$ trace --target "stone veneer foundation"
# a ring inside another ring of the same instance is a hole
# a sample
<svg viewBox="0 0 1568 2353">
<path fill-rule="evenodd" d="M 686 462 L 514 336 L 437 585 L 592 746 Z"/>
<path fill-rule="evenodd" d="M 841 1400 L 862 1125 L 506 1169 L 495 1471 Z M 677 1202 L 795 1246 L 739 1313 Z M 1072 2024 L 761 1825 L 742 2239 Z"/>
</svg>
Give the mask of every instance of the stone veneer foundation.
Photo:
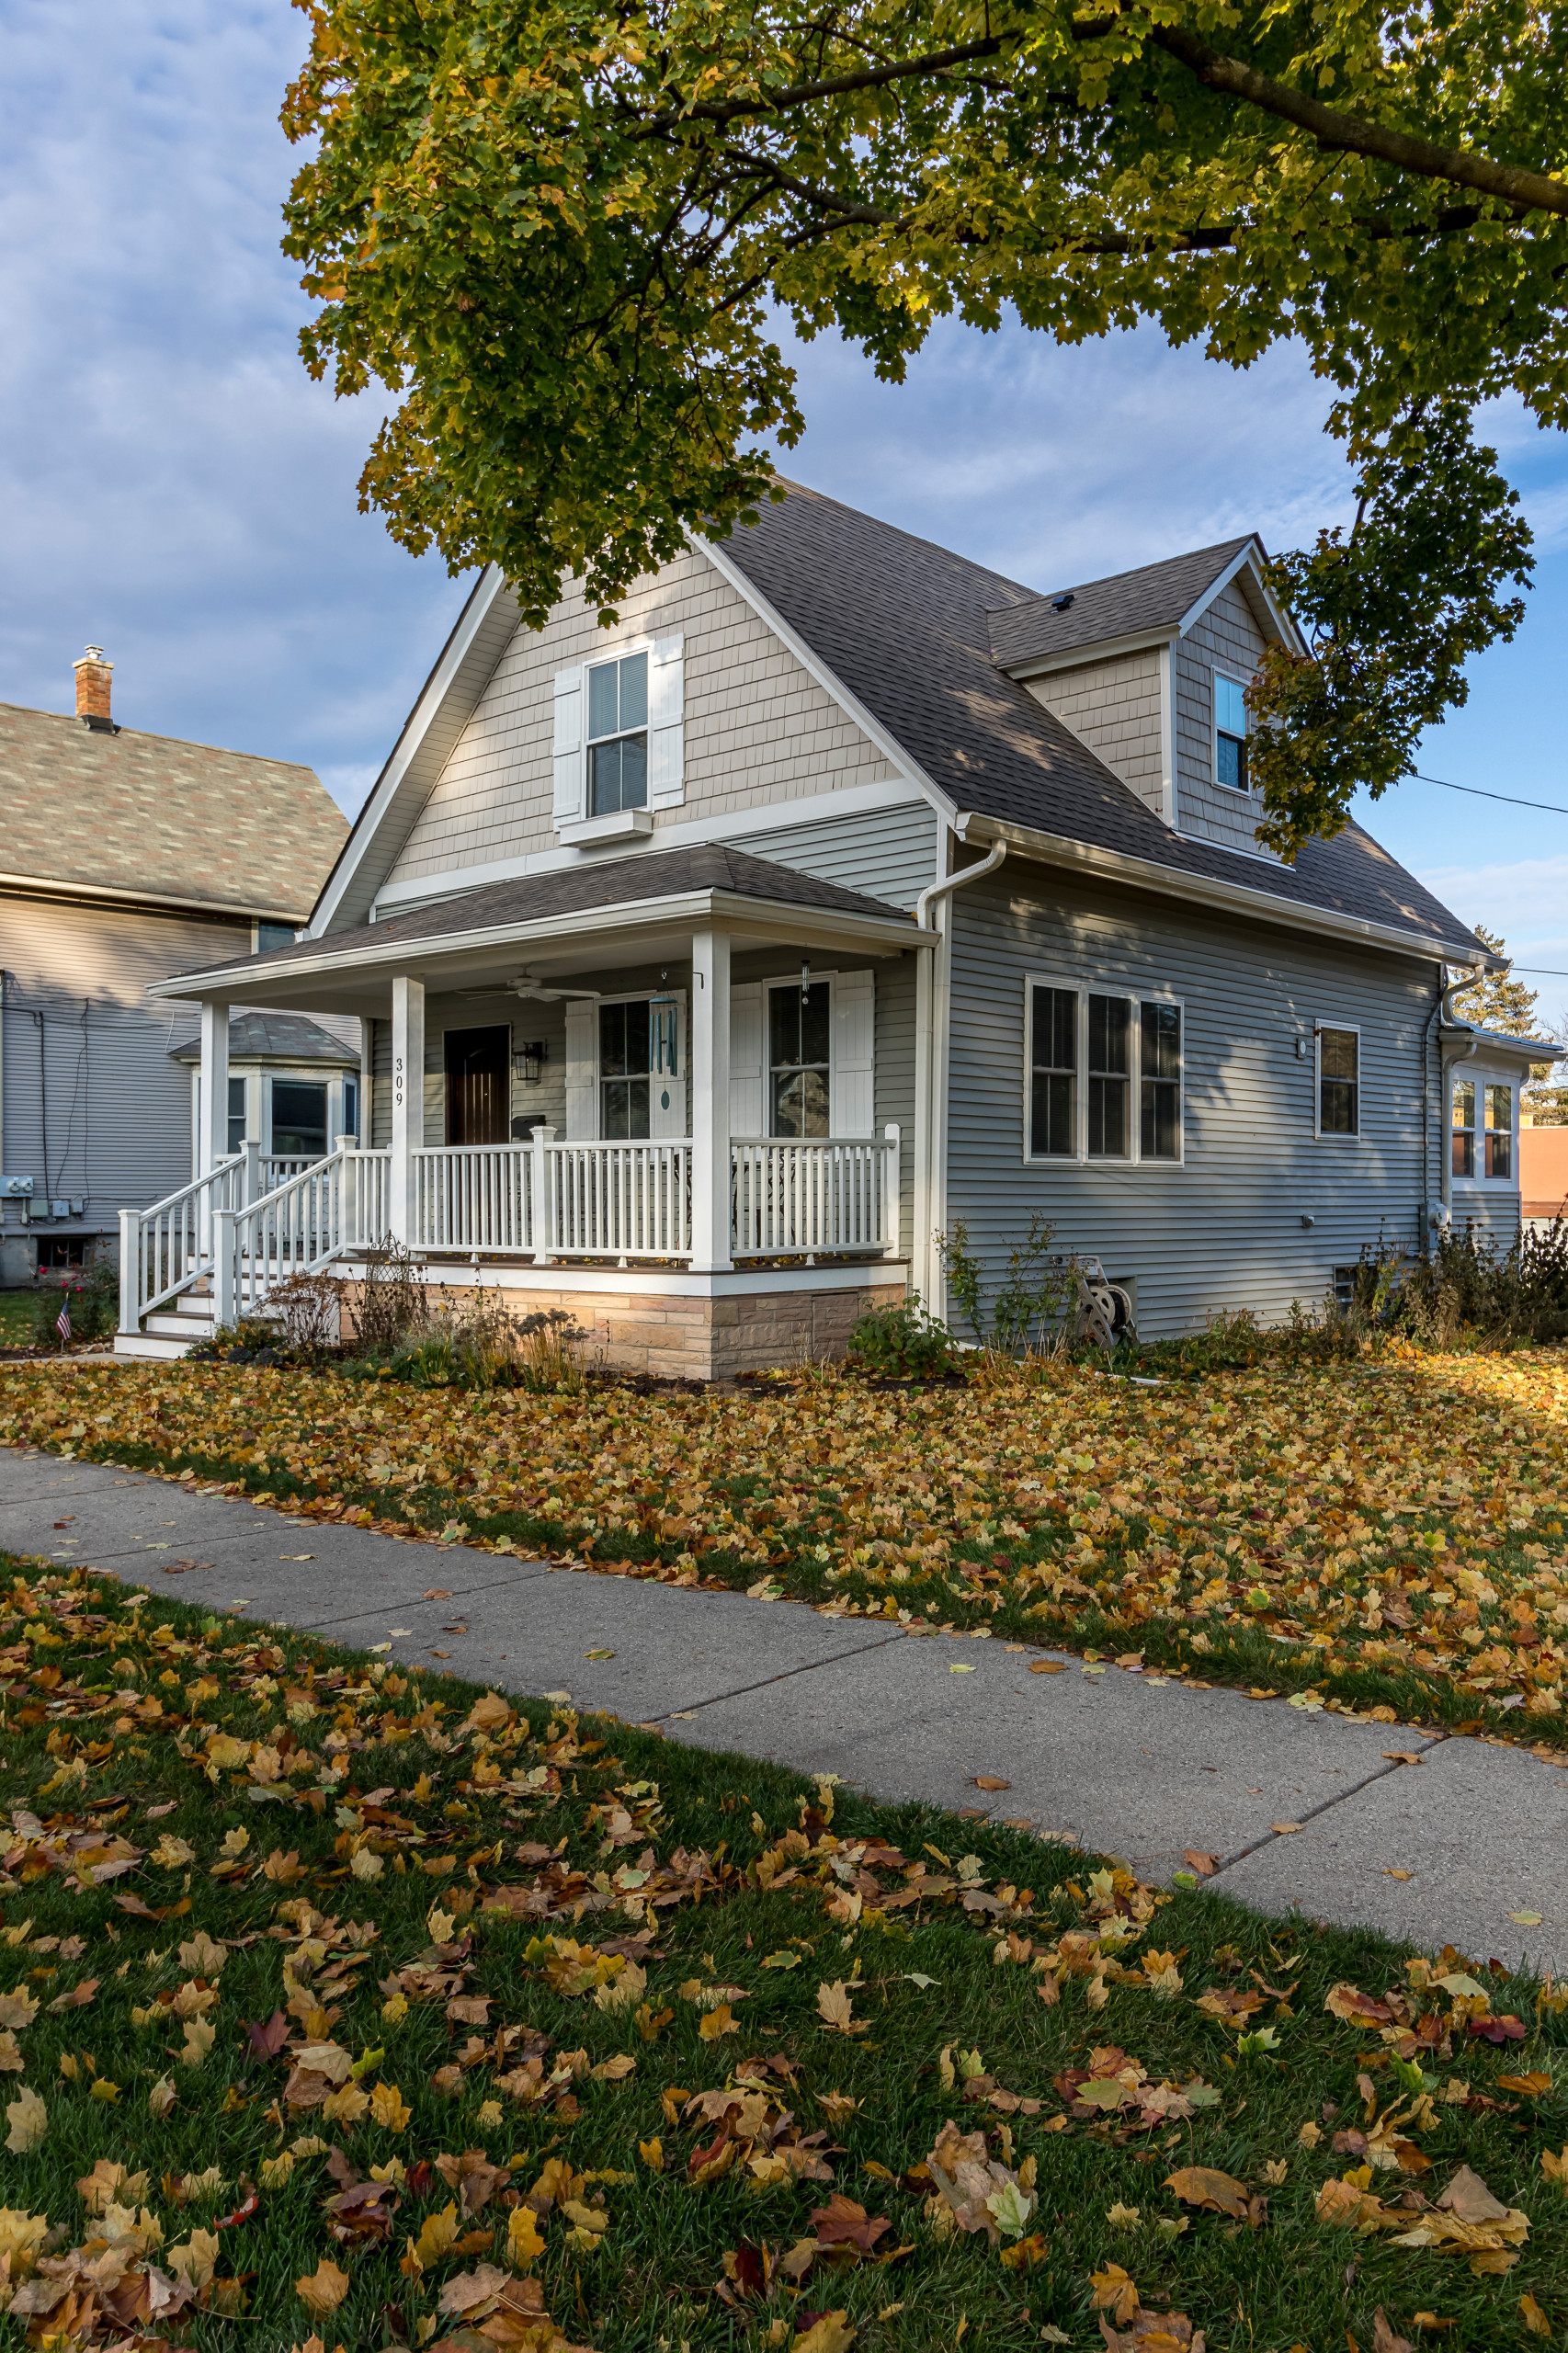
<svg viewBox="0 0 1568 2353">
<path fill-rule="evenodd" d="M 615 1368 L 663 1378 L 713 1380 L 844 1355 L 855 1320 L 869 1308 L 900 1305 L 906 1295 L 903 1269 L 879 1266 L 853 1285 L 702 1293 L 647 1289 L 582 1288 L 563 1267 L 558 1285 L 549 1279 L 555 1270 L 530 1270 L 523 1283 L 482 1269 L 486 1288 L 499 1284 L 512 1311 L 520 1315 L 560 1309 L 588 1335 L 588 1352 Z M 445 1287 L 452 1293 L 467 1290 L 473 1279 L 466 1267 L 453 1268 Z M 342 1285 L 345 1308 L 351 1318 L 359 1284 L 351 1279 Z M 431 1268 L 431 1288 L 438 1287 L 438 1270 Z"/>
</svg>

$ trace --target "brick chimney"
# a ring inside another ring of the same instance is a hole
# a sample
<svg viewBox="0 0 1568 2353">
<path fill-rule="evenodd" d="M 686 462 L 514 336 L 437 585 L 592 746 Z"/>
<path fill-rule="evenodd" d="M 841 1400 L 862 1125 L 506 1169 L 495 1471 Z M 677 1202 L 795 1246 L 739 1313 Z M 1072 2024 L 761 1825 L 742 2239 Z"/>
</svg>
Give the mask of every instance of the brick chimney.
<svg viewBox="0 0 1568 2353">
<path fill-rule="evenodd" d="M 102 647 L 88 644 L 84 654 L 74 665 L 76 697 L 76 713 L 79 720 L 95 732 L 119 733 L 111 715 L 111 689 L 113 665 L 105 661 Z"/>
</svg>

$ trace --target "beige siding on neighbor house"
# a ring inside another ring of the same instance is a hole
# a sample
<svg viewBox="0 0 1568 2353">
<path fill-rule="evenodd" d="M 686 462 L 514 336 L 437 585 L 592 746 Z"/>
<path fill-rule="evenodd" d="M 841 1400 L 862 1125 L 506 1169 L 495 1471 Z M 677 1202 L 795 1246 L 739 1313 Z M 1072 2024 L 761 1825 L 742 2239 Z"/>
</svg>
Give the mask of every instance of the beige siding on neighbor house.
<svg viewBox="0 0 1568 2353">
<path fill-rule="evenodd" d="M 1264 856 L 1255 834 L 1262 814 L 1261 799 L 1216 783 L 1214 771 L 1213 678 L 1216 667 L 1244 683 L 1249 680 L 1265 646 L 1265 635 L 1236 581 L 1224 587 L 1184 638 L 1173 647 L 1178 831 L 1224 847 Z"/>
<path fill-rule="evenodd" d="M 1147 648 L 1129 654 L 1090 663 L 1026 681 L 1027 689 L 1129 785 L 1155 814 L 1168 819 L 1164 785 L 1161 718 L 1160 649 Z"/>
<path fill-rule="evenodd" d="M 540 632 L 517 630 L 387 880 L 390 884 L 457 874 L 467 867 L 553 851 L 559 847 L 552 818 L 552 684 L 555 673 L 585 658 L 609 658 L 620 641 L 681 632 L 685 642 L 685 796 L 679 806 L 654 812 L 654 836 L 673 826 L 779 804 L 835 789 L 887 782 L 894 773 L 881 753 L 702 554 L 691 551 L 635 586 L 620 604 L 619 628 L 603 631 L 574 584 Z"/>
</svg>

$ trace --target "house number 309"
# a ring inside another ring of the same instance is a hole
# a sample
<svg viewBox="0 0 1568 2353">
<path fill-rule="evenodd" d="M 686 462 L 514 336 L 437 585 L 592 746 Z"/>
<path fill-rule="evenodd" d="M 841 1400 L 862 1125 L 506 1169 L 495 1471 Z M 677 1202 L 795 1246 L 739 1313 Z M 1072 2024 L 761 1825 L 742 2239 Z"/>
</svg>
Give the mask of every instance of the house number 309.
<svg viewBox="0 0 1568 2353">
<path fill-rule="evenodd" d="M 403 1108 L 404 1097 L 404 1065 L 403 1058 L 399 1055 L 394 1062 L 393 1083 L 393 1096 L 394 1107 L 399 1109 Z"/>
</svg>

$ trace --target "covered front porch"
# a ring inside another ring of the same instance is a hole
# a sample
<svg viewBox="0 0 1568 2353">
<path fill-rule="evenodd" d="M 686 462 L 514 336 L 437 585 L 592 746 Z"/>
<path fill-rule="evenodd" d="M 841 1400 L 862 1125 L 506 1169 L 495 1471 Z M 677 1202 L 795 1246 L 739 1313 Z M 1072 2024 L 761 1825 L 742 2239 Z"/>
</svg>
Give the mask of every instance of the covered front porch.
<svg viewBox="0 0 1568 2353">
<path fill-rule="evenodd" d="M 268 1296 L 295 1271 L 332 1269 L 353 1288 L 369 1252 L 392 1241 L 413 1254 L 432 1284 L 497 1283 L 522 1311 L 562 1306 L 611 1363 L 705 1378 L 838 1351 L 864 1302 L 903 1297 L 912 1233 L 918 965 L 933 936 L 883 904 L 737 852 L 709 848 L 628 858 L 503 884 L 165 985 L 202 1003 L 198 1176 L 180 1195 L 124 1219 L 120 1349 L 173 1354 L 192 1326 L 266 1312 Z M 362 1133 L 343 1133 L 321 1160 L 270 1185 L 254 1141 L 233 1149 L 228 1050 L 232 1008 L 260 1006 L 360 1017 L 366 1038 Z"/>
</svg>

